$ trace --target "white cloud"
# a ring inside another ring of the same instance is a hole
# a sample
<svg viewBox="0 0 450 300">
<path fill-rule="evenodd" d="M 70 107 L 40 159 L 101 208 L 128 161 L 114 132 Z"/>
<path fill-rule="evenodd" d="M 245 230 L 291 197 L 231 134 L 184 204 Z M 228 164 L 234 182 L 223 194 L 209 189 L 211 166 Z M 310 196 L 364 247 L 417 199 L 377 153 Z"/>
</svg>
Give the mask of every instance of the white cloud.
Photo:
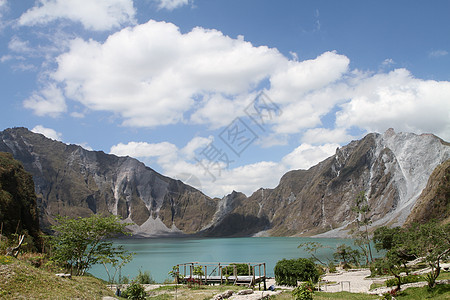
<svg viewBox="0 0 450 300">
<path fill-rule="evenodd" d="M 406 69 L 397 69 L 389 73 L 378 74 L 360 80 L 352 92 L 351 100 L 342 105 L 342 110 L 337 113 L 336 123 L 338 127 L 347 128 L 355 126 L 371 132 L 384 132 L 387 128 L 391 127 L 398 131 L 421 133 L 427 132 L 434 133 L 447 140 L 450 140 L 450 100 L 450 82 L 416 79 Z"/>
<path fill-rule="evenodd" d="M 84 142 L 82 143 L 78 143 L 76 144 L 87 150 L 92 151 L 94 150 L 88 143 Z"/>
<path fill-rule="evenodd" d="M 214 109 L 215 100 L 225 96 L 233 100 L 231 106 L 238 102 L 233 99 L 248 99 L 244 95 L 270 74 L 286 60 L 278 51 L 267 47 L 255 47 L 241 38 L 235 39 L 225 36 L 220 31 L 197 28 L 183 35 L 176 26 L 170 23 L 150 21 L 148 23 L 125 29 L 110 36 L 103 44 L 92 40 L 88 41 L 77 39 L 71 43 L 70 51 L 58 57 L 58 69 L 53 73 L 53 78 L 65 86 L 65 96 L 80 102 L 92 110 L 104 110 L 116 113 L 123 117 L 124 125 L 141 127 L 174 124 L 183 121 L 185 113 L 198 105 L 203 105 L 193 119 L 199 122 L 201 116 L 209 115 L 212 120 L 218 120 L 217 115 L 236 110 L 231 107 L 225 111 Z"/>
<path fill-rule="evenodd" d="M 434 58 L 441 57 L 448 55 L 448 51 L 444 50 L 434 50 L 429 53 L 429 56 Z"/>
<path fill-rule="evenodd" d="M 34 92 L 30 97 L 23 102 L 25 108 L 32 109 L 36 115 L 41 116 L 50 115 L 48 116 L 56 117 L 67 110 L 65 99 L 61 90 L 54 84 L 51 84 L 38 92 Z"/>
<path fill-rule="evenodd" d="M 182 155 L 188 159 L 193 159 L 195 155 L 195 151 L 199 149 L 204 148 L 212 142 L 213 142 L 214 138 L 211 136 L 207 137 L 209 138 L 199 137 L 194 137 L 192 140 L 187 143 L 185 147 L 181 149 Z"/>
<path fill-rule="evenodd" d="M 378 73 L 350 70 L 350 59 L 333 51 L 324 53 L 313 59 L 301 61 L 284 57 L 278 50 L 263 46 L 255 47 L 241 36 L 233 38 L 224 35 L 219 31 L 195 27 L 191 32 L 183 33 L 172 23 L 150 21 L 146 23 L 124 29 L 111 35 L 103 42 L 78 39 L 72 40 L 66 52 L 57 58 L 57 67 L 49 76 L 54 82 L 41 91 L 36 92 L 24 102 L 25 107 L 33 109 L 36 114 L 56 116 L 66 110 L 65 98 L 81 103 L 84 107 L 77 107 L 78 111 L 98 110 L 112 112 L 125 126 L 140 127 L 153 127 L 174 124 L 203 124 L 214 130 L 227 125 L 237 117 L 244 116 L 244 109 L 262 89 L 281 109 L 282 113 L 268 121 L 265 129 L 268 137 L 278 137 L 271 143 L 269 138 L 258 144 L 262 146 L 285 144 L 291 136 L 303 133 L 302 142 L 317 145 L 323 143 L 340 143 L 350 138 L 347 133 L 354 126 L 363 130 L 383 132 L 390 127 L 404 131 L 433 132 L 448 140 L 450 136 L 448 106 L 450 94 L 448 81 L 430 81 L 414 78 L 406 69 L 397 69 L 388 73 L 380 69 Z M 323 118 L 331 115 L 336 107 L 342 108 L 336 114 L 336 125 L 338 129 L 327 130 L 323 128 Z M 10 46 L 15 49 L 27 48 L 17 40 Z M 387 58 L 382 65 L 393 65 L 393 61 Z M 64 88 L 64 93 L 57 88 Z"/>
<path fill-rule="evenodd" d="M 142 157 L 154 157 L 171 156 L 176 155 L 178 150 L 176 146 L 168 142 L 154 143 L 154 144 L 143 142 L 130 142 L 126 144 L 120 143 L 111 147 L 110 153 L 120 156 L 130 156 L 139 158 Z"/>
<path fill-rule="evenodd" d="M 35 133 L 39 133 L 42 134 L 48 138 L 59 141 L 61 141 L 62 135 L 62 134 L 58 132 L 53 129 L 49 128 L 47 128 L 41 125 L 36 125 L 31 131 Z"/>
<path fill-rule="evenodd" d="M 327 143 L 341 144 L 347 143 L 355 138 L 348 134 L 346 129 L 342 128 L 329 129 L 323 128 L 314 128 L 306 131 L 302 136 L 301 140 L 303 143 L 310 144 L 319 145 Z"/>
<path fill-rule="evenodd" d="M 286 67 L 281 69 L 270 77 L 271 87 L 270 92 L 272 99 L 278 103 L 295 103 L 304 99 L 305 94 L 318 89 L 325 87 L 330 84 L 341 79 L 348 69 L 349 60 L 346 56 L 337 54 L 334 52 L 326 52 L 314 59 L 299 62 L 293 61 L 289 61 Z"/>
<path fill-rule="evenodd" d="M 328 157 L 334 154 L 336 150 L 339 146 L 338 144 L 326 144 L 318 146 L 315 146 L 307 144 L 302 144 L 293 151 L 287 155 L 282 159 L 283 164 L 287 166 L 288 169 L 307 169 L 323 160 Z"/>
<path fill-rule="evenodd" d="M 189 4 L 189 0 L 155 0 L 153 1 L 158 3 L 158 7 L 159 9 L 163 9 L 172 10 L 188 4 Z"/>
<path fill-rule="evenodd" d="M 4 13 L 8 10 L 8 5 L 7 0 L 0 0 L 0 30 L 3 29 L 3 28 L 5 25 L 3 18 Z"/>
<path fill-rule="evenodd" d="M 224 164 L 218 165 L 203 159 L 200 165 L 194 158 L 196 150 L 200 150 L 212 142 L 212 137 L 195 137 L 180 149 L 171 143 L 165 142 L 152 144 L 144 142 L 130 142 L 126 144 L 120 143 L 111 147 L 110 153 L 123 156 L 128 155 L 139 159 L 153 168 L 156 163 L 165 175 L 182 180 L 186 178 L 196 178 L 190 184 L 197 188 L 201 188 L 207 195 L 221 197 L 235 190 L 249 195 L 261 187 L 272 188 L 277 185 L 282 175 L 291 169 L 307 169 L 335 153 L 338 144 L 329 144 L 318 146 L 314 146 L 306 144 L 301 145 L 278 162 L 270 161 L 263 161 L 233 168 Z"/>
<path fill-rule="evenodd" d="M 58 19 L 67 19 L 76 22 L 80 22 L 86 29 L 100 31 L 118 28 L 124 24 L 134 23 L 135 11 L 132 0 L 43 0 L 39 0 L 35 6 L 24 13 L 19 19 L 19 24 L 27 26 L 44 25 L 49 23 Z"/>
<path fill-rule="evenodd" d="M 24 53 L 31 52 L 32 50 L 32 48 L 30 46 L 28 41 L 24 41 L 19 38 L 20 37 L 14 36 L 10 41 L 8 45 L 8 48 L 12 51 L 20 53 Z"/>
</svg>

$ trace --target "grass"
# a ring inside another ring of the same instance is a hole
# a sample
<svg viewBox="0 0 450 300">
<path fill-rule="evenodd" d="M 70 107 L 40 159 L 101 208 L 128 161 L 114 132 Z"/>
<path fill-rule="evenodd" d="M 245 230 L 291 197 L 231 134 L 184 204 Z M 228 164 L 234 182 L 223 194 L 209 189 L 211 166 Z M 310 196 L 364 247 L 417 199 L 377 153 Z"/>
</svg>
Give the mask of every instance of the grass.
<svg viewBox="0 0 450 300">
<path fill-rule="evenodd" d="M 70 279 L 62 278 L 55 276 L 55 273 L 47 271 L 43 269 L 35 267 L 24 261 L 9 257 L 7 261 L 3 256 L 0 262 L 0 299 L 71 299 L 75 298 L 90 299 L 102 299 L 103 296 L 114 296 L 113 292 L 107 288 L 104 282 L 96 278 L 88 276 L 75 276 Z"/>
<path fill-rule="evenodd" d="M 340 292 L 336 293 L 316 292 L 315 291 L 313 298 L 314 300 L 319 299 L 319 300 L 328 299 L 342 299 L 363 300 L 370 299 L 372 300 L 377 298 L 377 296 L 367 294 L 359 293 Z M 282 293 L 271 298 L 271 299 L 278 300 L 291 300 L 293 299 L 292 295 L 290 291 L 287 291 Z"/>
<path fill-rule="evenodd" d="M 450 299 L 450 283 L 445 285 L 438 285 L 433 289 L 428 289 L 428 287 L 420 287 L 408 288 L 400 292 L 395 298 L 399 300 L 418 300 L 427 299 L 446 300 Z M 314 295 L 314 300 L 337 299 L 359 300 L 372 299 L 376 299 L 379 297 L 376 295 L 372 295 L 360 293 L 356 293 L 342 292 L 337 293 L 315 292 Z M 291 300 L 293 299 L 290 291 L 286 291 L 281 294 L 276 296 L 270 299 L 277 300 Z"/>
<path fill-rule="evenodd" d="M 431 299 L 442 300 L 446 299 L 450 299 L 450 287 L 449 283 L 444 285 L 438 285 L 434 288 L 430 290 L 428 287 L 415 287 L 406 289 L 398 294 L 397 299 L 414 300 Z"/>
</svg>

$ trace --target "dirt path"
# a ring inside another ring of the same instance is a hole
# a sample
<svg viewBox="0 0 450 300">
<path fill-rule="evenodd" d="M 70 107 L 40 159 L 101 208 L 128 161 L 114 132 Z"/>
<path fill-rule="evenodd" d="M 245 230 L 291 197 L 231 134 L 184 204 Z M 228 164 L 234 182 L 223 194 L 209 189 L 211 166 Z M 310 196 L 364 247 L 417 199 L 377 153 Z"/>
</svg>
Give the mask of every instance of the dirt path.
<svg viewBox="0 0 450 300">
<path fill-rule="evenodd" d="M 370 270 L 365 269 L 363 270 L 347 271 L 343 271 L 339 273 L 335 274 L 328 274 L 323 277 L 323 281 L 335 282 L 335 284 L 328 285 L 321 287 L 322 291 L 330 292 L 334 292 L 347 291 L 358 293 L 368 293 L 373 280 L 364 278 L 370 275 Z"/>
</svg>

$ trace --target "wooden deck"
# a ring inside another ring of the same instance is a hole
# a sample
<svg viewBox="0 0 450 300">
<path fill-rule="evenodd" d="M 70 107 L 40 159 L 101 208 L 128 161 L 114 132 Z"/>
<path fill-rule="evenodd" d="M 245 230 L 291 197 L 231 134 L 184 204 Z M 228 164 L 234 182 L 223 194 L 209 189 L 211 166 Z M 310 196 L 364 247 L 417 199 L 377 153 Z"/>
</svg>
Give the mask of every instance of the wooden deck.
<svg viewBox="0 0 450 300">
<path fill-rule="evenodd" d="M 261 283 L 263 283 L 264 290 L 266 290 L 266 272 L 265 263 L 244 263 L 247 266 L 247 275 L 238 274 L 237 269 L 237 265 L 242 263 L 208 263 L 190 262 L 192 263 L 177 264 L 177 279 L 178 283 L 182 283 L 217 284 L 223 284 L 244 285 L 250 287 L 254 287 L 258 284 L 259 290 L 261 287 Z"/>
</svg>

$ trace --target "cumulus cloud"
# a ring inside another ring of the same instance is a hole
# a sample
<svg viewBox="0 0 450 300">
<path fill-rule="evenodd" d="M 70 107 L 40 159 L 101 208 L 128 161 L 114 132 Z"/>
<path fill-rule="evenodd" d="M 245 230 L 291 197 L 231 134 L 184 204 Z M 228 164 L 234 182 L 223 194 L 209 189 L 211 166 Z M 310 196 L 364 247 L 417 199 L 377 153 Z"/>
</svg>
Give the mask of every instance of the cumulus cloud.
<svg viewBox="0 0 450 300">
<path fill-rule="evenodd" d="M 304 134 L 300 139 L 304 143 L 316 145 L 320 143 L 340 143 L 350 138 L 347 133 L 354 126 L 363 130 L 383 132 L 390 126 L 398 130 L 420 132 L 433 132 L 448 140 L 450 136 L 448 111 L 450 94 L 448 81 L 432 81 L 415 78 L 406 69 L 398 69 L 388 72 L 383 68 L 377 72 L 365 72 L 350 69 L 350 58 L 332 51 L 326 52 L 313 59 L 300 61 L 295 57 L 290 59 L 282 55 L 278 50 L 264 46 L 255 47 L 241 36 L 232 39 L 219 31 L 197 27 L 186 33 L 181 33 L 178 27 L 171 23 L 152 21 L 124 29 L 110 35 L 105 41 L 85 40 L 78 38 L 71 41 L 67 51 L 57 58 L 57 68 L 51 72 L 50 77 L 54 82 L 42 90 L 35 93 L 23 103 L 39 115 L 56 115 L 66 111 L 65 98 L 81 103 L 87 109 L 111 112 L 122 121 L 122 125 L 136 127 L 154 127 L 175 124 L 200 124 L 216 129 L 226 126 L 237 117 L 245 116 L 245 109 L 262 90 L 280 107 L 282 112 L 267 122 L 267 136 L 279 136 L 273 143 L 266 139 L 261 145 L 283 145 L 290 136 Z M 335 114 L 337 130 L 323 130 L 323 118 L 331 113 Z M 394 62 L 388 58 L 383 64 L 391 66 Z M 20 46 L 20 39 L 14 45 Z"/>
<path fill-rule="evenodd" d="M 132 0 L 98 0 L 94 1 L 90 0 L 39 0 L 35 6 L 22 14 L 18 21 L 19 25 L 31 26 L 38 25 L 45 25 L 58 19 L 67 19 L 76 22 L 80 22 L 86 29 L 98 31 L 109 30 L 114 28 L 118 28 L 124 24 L 134 23 L 135 11 Z"/>
<path fill-rule="evenodd" d="M 111 147 L 110 153 L 120 156 L 131 156 L 137 158 L 154 157 L 158 158 L 158 164 L 163 165 L 172 161 L 177 157 L 178 148 L 174 144 L 167 142 L 156 143 L 138 142 L 130 142 L 126 144 L 120 143 Z"/>
<path fill-rule="evenodd" d="M 201 116 L 208 115 L 213 119 L 217 119 L 217 113 L 223 115 L 227 110 L 214 110 L 214 104 L 222 97 L 227 97 L 234 103 L 233 99 L 240 98 L 275 70 L 285 59 L 278 51 L 264 46 L 255 47 L 241 38 L 235 39 L 225 36 L 220 31 L 197 28 L 183 35 L 176 26 L 170 23 L 150 21 L 148 23 L 125 29 L 112 35 L 103 43 L 78 39 L 73 40 L 68 52 L 58 57 L 58 69 L 52 74 L 55 80 L 65 86 L 65 96 L 80 102 L 90 109 L 111 111 L 121 116 L 124 120 L 124 125 L 141 127 L 175 124 L 183 121 L 185 112 L 199 107 L 198 115 L 193 117 L 194 121 L 200 122 Z"/>
<path fill-rule="evenodd" d="M 172 10 L 188 4 L 189 4 L 189 0 L 155 0 L 153 1 L 158 3 L 158 7 L 159 9 L 163 9 Z"/>
<path fill-rule="evenodd" d="M 30 97 L 23 102 L 25 108 L 32 109 L 36 115 L 41 116 L 50 115 L 48 116 L 56 117 L 67 110 L 67 107 L 64 96 L 62 92 L 55 84 L 50 84 L 42 90 L 33 93 Z"/>
<path fill-rule="evenodd" d="M 314 128 L 312 129 L 308 129 L 302 136 L 301 141 L 307 144 L 320 145 L 328 143 L 341 144 L 348 142 L 355 138 L 348 134 L 346 129 L 344 128 L 326 129 L 328 128 Z"/>
<path fill-rule="evenodd" d="M 337 144 L 329 144 L 318 146 L 303 144 L 277 162 L 271 161 L 263 161 L 236 167 L 228 166 L 205 160 L 199 160 L 200 156 L 195 157 L 195 153 L 203 149 L 213 141 L 213 137 L 195 137 L 182 148 L 168 142 L 156 143 L 138 142 L 120 143 L 111 147 L 110 153 L 122 156 L 130 155 L 146 163 L 151 167 L 155 167 L 152 163 L 160 166 L 164 174 L 173 178 L 179 178 L 181 173 L 184 178 L 193 178 L 197 179 L 188 183 L 201 190 L 211 196 L 222 197 L 234 190 L 243 192 L 248 195 L 261 187 L 268 188 L 274 188 L 283 174 L 291 169 L 307 169 L 335 153 Z"/>
<path fill-rule="evenodd" d="M 58 132 L 53 129 L 49 128 L 47 128 L 41 125 L 36 125 L 31 131 L 35 133 L 39 133 L 42 134 L 48 138 L 55 140 L 61 141 L 62 135 L 62 134 Z"/>
<path fill-rule="evenodd" d="M 287 166 L 288 169 L 307 169 L 323 160 L 328 157 L 334 154 L 336 150 L 339 146 L 338 144 L 326 144 L 318 146 L 315 146 L 307 144 L 302 144 L 282 159 L 283 164 Z"/>
<path fill-rule="evenodd" d="M 338 111 L 336 117 L 336 123 L 338 127 L 348 128 L 355 126 L 370 132 L 383 132 L 388 127 L 392 127 L 399 131 L 420 133 L 429 132 L 434 133 L 447 140 L 450 140 L 450 101 L 448 101 L 450 94 L 450 82 L 444 81 L 423 80 L 414 78 L 409 71 L 402 69 L 397 69 L 386 74 L 384 73 L 361 79 L 353 90 L 351 100 L 342 105 L 342 110 Z"/>
</svg>

